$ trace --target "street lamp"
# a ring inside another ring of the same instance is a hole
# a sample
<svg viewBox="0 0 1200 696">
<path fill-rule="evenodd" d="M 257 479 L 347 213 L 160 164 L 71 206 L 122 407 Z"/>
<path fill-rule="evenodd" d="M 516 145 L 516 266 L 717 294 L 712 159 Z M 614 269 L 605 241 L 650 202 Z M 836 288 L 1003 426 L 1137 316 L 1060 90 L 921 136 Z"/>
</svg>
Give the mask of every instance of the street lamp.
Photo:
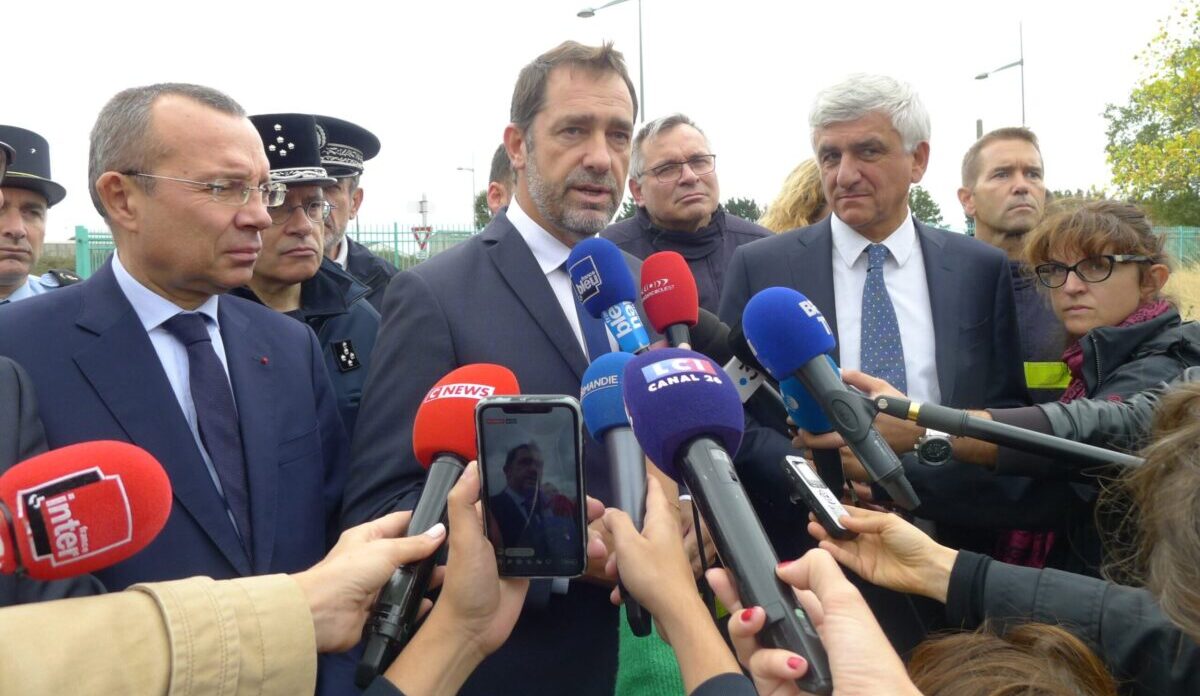
<svg viewBox="0 0 1200 696">
<path fill-rule="evenodd" d="M 642 5 L 641 0 L 637 0 L 638 4 L 639 64 L 639 96 L 641 101 L 640 106 L 640 119 L 644 124 L 646 109 L 644 83 L 644 63 L 642 21 Z M 611 6 L 626 2 L 629 0 L 613 0 L 597 7 L 588 7 L 578 11 L 577 16 L 581 18 L 592 18 L 598 10 L 602 10 Z"/>
<path fill-rule="evenodd" d="M 468 222 L 473 228 L 475 224 L 475 199 L 476 195 L 475 184 L 475 169 L 472 167 L 461 167 L 456 167 L 456 171 L 469 171 L 471 174 L 471 191 Z"/>
<path fill-rule="evenodd" d="M 987 72 L 983 72 L 975 76 L 975 80 L 982 80 L 987 78 L 992 74 L 1014 67 L 1020 67 L 1021 99 L 1022 121 L 1022 127 L 1025 127 L 1025 93 L 1024 70 L 1023 45 L 1023 31 L 1022 24 L 1019 22 L 1019 59 L 995 69 Z"/>
</svg>

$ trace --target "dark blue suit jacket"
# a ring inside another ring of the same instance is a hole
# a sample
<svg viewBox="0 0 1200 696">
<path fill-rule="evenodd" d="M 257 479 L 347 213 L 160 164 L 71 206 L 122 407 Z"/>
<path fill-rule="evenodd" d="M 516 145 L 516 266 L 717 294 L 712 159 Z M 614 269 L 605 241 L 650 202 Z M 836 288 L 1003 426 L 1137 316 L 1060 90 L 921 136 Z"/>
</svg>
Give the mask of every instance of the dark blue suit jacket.
<svg viewBox="0 0 1200 696">
<path fill-rule="evenodd" d="M 39 412 L 51 448 L 89 440 L 108 439 L 132 442 L 153 454 L 168 472 L 175 498 L 167 524 L 150 546 L 131 558 L 96 574 L 110 590 L 120 590 L 134 583 L 206 575 L 217 579 L 303 570 L 321 559 L 334 536 L 347 459 L 347 444 L 319 347 L 309 327 L 252 302 L 225 295 L 219 301 L 219 319 L 239 417 L 247 464 L 254 556 L 246 557 L 145 329 L 116 282 L 110 263 L 83 283 L 6 307 L 0 314 L 0 354 L 15 359 L 29 372 L 40 402 Z"/>
<path fill-rule="evenodd" d="M 383 319 L 355 432 L 352 466 L 345 496 L 343 526 L 357 524 L 397 509 L 412 509 L 418 498 L 426 475 L 413 454 L 412 427 L 417 408 L 432 385 L 456 367 L 483 362 L 505 365 L 516 374 L 522 393 L 578 395 L 588 361 L 531 251 L 504 213 L 499 213 L 480 234 L 392 278 L 385 297 Z M 617 612 L 607 601 L 608 590 L 574 580 L 567 595 L 551 595 L 545 609 L 526 609 L 508 642 L 481 666 L 463 693 L 536 693 L 611 694 L 616 670 Z M 610 500 L 606 455 L 603 446 L 585 437 L 585 472 L 587 493 L 604 501 Z M 640 277 L 640 262 L 626 255 L 634 277 Z"/>
</svg>

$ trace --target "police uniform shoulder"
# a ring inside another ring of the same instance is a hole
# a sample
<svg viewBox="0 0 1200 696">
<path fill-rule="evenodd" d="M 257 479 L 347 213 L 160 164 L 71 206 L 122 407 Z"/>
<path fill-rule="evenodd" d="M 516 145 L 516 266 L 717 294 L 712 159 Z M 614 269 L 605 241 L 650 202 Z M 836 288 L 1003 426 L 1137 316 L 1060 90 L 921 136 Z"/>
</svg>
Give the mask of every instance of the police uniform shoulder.
<svg viewBox="0 0 1200 696">
<path fill-rule="evenodd" d="M 82 278 L 73 271 L 66 269 L 50 269 L 37 280 L 45 286 L 51 288 L 57 288 L 66 286 L 81 282 Z"/>
</svg>

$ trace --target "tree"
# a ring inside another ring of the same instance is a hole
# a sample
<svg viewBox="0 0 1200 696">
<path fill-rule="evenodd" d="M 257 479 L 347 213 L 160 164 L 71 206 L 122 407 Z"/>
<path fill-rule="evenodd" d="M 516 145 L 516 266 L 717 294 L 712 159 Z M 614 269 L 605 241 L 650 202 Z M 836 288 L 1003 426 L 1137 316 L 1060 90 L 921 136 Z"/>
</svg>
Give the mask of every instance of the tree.
<svg viewBox="0 0 1200 696">
<path fill-rule="evenodd" d="M 615 221 L 622 221 L 634 217 L 637 211 L 637 206 L 631 196 L 627 196 L 624 200 L 621 207 L 616 216 Z"/>
<path fill-rule="evenodd" d="M 482 230 L 490 221 L 492 216 L 487 203 L 487 193 L 485 189 L 476 194 L 474 202 L 474 225 L 476 230 Z"/>
<path fill-rule="evenodd" d="M 724 208 L 728 213 L 747 220 L 756 221 L 762 216 L 763 211 L 753 198 L 730 198 L 724 204 Z"/>
<path fill-rule="evenodd" d="M 1109 194 L 1105 189 L 1097 188 L 1094 185 L 1087 190 L 1079 189 L 1072 190 L 1068 189 L 1047 191 L 1047 203 L 1057 200 L 1068 199 L 1098 200 L 1110 198 Z"/>
<path fill-rule="evenodd" d="M 909 206 L 916 219 L 926 224 L 937 227 L 945 227 L 940 208 L 927 191 L 919 186 L 911 186 L 909 194 Z"/>
<path fill-rule="evenodd" d="M 1114 182 L 1121 194 L 1142 204 L 1158 225 L 1200 225 L 1200 0 L 1184 0 L 1177 11 L 1160 25 L 1160 29 L 1140 56 L 1148 75 L 1136 84 L 1126 105 L 1108 104 L 1103 114 L 1108 122 L 1108 143 L 1106 150 Z"/>
</svg>

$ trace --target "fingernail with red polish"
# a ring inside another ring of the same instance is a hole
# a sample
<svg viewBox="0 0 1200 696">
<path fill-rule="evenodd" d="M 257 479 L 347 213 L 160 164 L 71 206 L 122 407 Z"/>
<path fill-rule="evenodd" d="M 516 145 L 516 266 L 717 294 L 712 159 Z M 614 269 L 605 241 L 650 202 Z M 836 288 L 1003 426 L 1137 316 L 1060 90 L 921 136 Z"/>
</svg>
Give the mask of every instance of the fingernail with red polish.
<svg viewBox="0 0 1200 696">
<path fill-rule="evenodd" d="M 754 612 L 753 608 L 744 609 L 741 613 L 740 618 L 742 622 L 749 622 L 753 616 Z"/>
<path fill-rule="evenodd" d="M 797 656 L 795 656 L 787 659 L 787 665 L 790 669 L 795 670 L 799 670 L 804 664 L 803 659 Z"/>
<path fill-rule="evenodd" d="M 780 561 L 776 567 L 781 569 L 789 565 L 792 561 L 790 560 L 783 560 L 785 561 Z"/>
</svg>

